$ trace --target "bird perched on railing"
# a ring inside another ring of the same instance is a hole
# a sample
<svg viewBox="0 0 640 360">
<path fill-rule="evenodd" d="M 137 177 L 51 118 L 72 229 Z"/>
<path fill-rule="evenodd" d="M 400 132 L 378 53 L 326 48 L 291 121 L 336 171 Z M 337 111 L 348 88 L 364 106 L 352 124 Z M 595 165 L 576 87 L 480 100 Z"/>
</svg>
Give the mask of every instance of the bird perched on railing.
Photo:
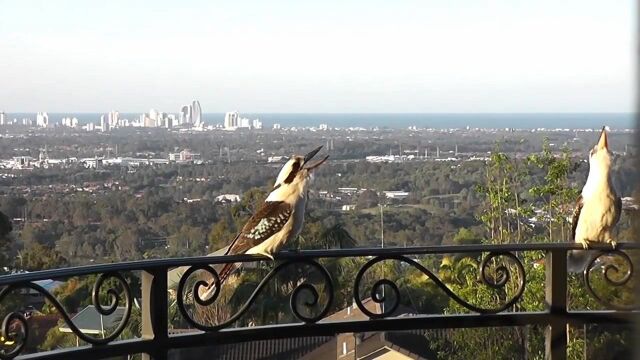
<svg viewBox="0 0 640 360">
<path fill-rule="evenodd" d="M 307 189 L 315 169 L 327 160 L 328 155 L 311 165 L 310 160 L 319 152 L 322 145 L 304 156 L 294 155 L 285 163 L 278 175 L 273 188 L 263 203 L 256 212 L 247 222 L 228 248 L 225 255 L 242 254 L 256 254 L 263 255 L 273 260 L 273 255 L 279 251 L 287 242 L 298 236 L 302 229 L 307 198 Z M 218 272 L 221 285 L 231 274 L 238 264 L 224 264 Z M 213 283 L 199 293 L 204 299 L 208 298 L 215 287 Z"/>
<path fill-rule="evenodd" d="M 609 148 L 607 130 L 603 128 L 598 142 L 591 150 L 589 154 L 589 171 L 587 180 L 578 199 L 572 221 L 572 235 L 575 242 L 581 244 L 584 249 L 588 249 L 589 243 L 598 242 L 610 243 L 615 250 L 616 242 L 612 236 L 612 230 L 619 220 L 622 206 L 621 199 L 614 189 L 611 178 L 612 154 Z M 568 261 L 568 269 L 572 272 L 580 272 L 585 270 L 589 257 L 586 251 L 577 250 L 569 252 Z"/>
</svg>

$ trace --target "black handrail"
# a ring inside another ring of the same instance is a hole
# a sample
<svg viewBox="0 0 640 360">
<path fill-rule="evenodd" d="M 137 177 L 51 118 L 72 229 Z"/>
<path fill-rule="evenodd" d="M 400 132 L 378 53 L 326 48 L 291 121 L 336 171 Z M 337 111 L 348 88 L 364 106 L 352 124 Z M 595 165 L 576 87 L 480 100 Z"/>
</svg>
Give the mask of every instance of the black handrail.
<svg viewBox="0 0 640 360">
<path fill-rule="evenodd" d="M 584 248 L 578 243 L 524 243 L 522 244 L 453 245 L 443 245 L 381 248 L 373 247 L 360 247 L 344 249 L 314 250 L 305 250 L 297 251 L 285 250 L 276 255 L 276 260 L 334 258 L 359 257 L 389 255 L 400 255 L 405 256 L 414 255 L 461 253 L 500 252 L 508 251 L 513 252 L 527 251 L 572 250 L 580 250 Z M 271 259 L 261 255 L 240 255 L 203 256 L 141 260 L 80 266 L 20 273 L 0 276 L 0 287 L 18 282 L 71 277 L 113 271 L 127 271 L 160 268 L 168 268 L 207 264 L 221 264 L 225 263 L 266 261 Z M 640 249 L 640 243 L 627 243 L 617 243 L 616 250 L 635 250 Z M 612 249 L 611 245 L 601 244 L 593 244 L 589 249 L 594 250 L 607 251 Z"/>
<path fill-rule="evenodd" d="M 200 290 L 215 282 L 218 275 L 212 264 L 271 261 L 265 257 L 253 255 L 211 256 L 146 260 L 75 267 L 0 276 L 0 305 L 10 292 L 22 289 L 29 289 L 39 292 L 60 312 L 63 319 L 78 337 L 91 345 L 39 353 L 20 355 L 29 334 L 29 326 L 25 317 L 18 310 L 5 315 L 0 331 L 5 339 L 13 339 L 17 344 L 10 348 L 0 347 L 0 358 L 59 359 L 101 358 L 124 354 L 145 353 L 147 358 L 166 359 L 170 349 L 200 346 L 204 343 L 220 344 L 259 339 L 327 335 L 351 332 L 446 328 L 539 325 L 547 325 L 547 357 L 554 359 L 566 359 L 566 324 L 601 323 L 630 324 L 638 315 L 637 304 L 610 303 L 591 287 L 591 267 L 581 274 L 589 293 L 606 308 L 617 311 L 570 311 L 567 307 L 567 251 L 583 249 L 579 244 L 565 243 L 428 246 L 400 248 L 361 248 L 322 250 L 284 251 L 276 256 L 276 264 L 238 311 L 227 320 L 217 324 L 204 324 L 194 317 L 193 307 L 213 305 L 218 299 L 219 291 L 204 299 Z M 410 266 L 424 274 L 450 298 L 473 313 L 469 314 L 443 315 L 414 314 L 395 318 L 394 311 L 400 303 L 398 286 L 392 280 L 381 278 L 370 287 L 371 292 L 361 293 L 364 275 L 372 266 L 383 261 L 393 261 Z M 103 338 L 92 338 L 74 325 L 65 309 L 54 296 L 34 281 L 48 279 L 61 279 L 99 273 L 92 294 L 92 301 L 97 311 L 104 315 L 112 314 L 120 303 L 125 306 L 125 315 L 113 331 Z M 500 290 L 509 282 L 516 282 L 514 293 L 504 298 L 504 302 L 489 308 L 480 307 L 466 301 L 449 288 L 437 275 L 415 259 L 419 255 L 484 253 L 477 277 L 485 287 Z M 252 305 L 256 297 L 276 274 L 295 265 L 305 267 L 321 279 L 320 283 L 311 283 L 307 272 L 292 291 L 290 307 L 300 323 L 246 327 L 231 327 Z M 354 303 L 370 320 L 326 322 L 334 297 L 335 286 L 330 274 L 317 259 L 366 257 L 353 282 Z M 526 269 L 517 254 L 529 251 L 544 251 L 545 257 L 547 310 L 538 312 L 513 312 L 513 307 L 521 298 L 526 286 Z M 625 285 L 633 276 L 633 265 L 625 250 L 640 250 L 638 243 L 619 243 L 615 250 L 604 244 L 593 245 L 589 267 L 594 265 L 603 256 L 617 257 L 623 266 L 608 264 L 602 267 L 608 286 Z M 180 313 L 191 326 L 204 332 L 176 335 L 168 335 L 167 273 L 176 267 L 189 267 L 180 280 L 176 295 Z M 116 340 L 127 325 L 133 304 L 131 289 L 121 272 L 142 271 L 142 339 Z M 367 297 L 381 305 L 381 311 L 375 312 L 361 301 Z M 110 303 L 101 305 L 99 296 L 105 289 Z M 107 288 L 105 279 L 114 279 L 117 286 Z M 194 283 L 189 278 L 203 272 L 208 273 L 207 278 L 200 275 Z M 301 297 L 302 292 L 311 295 L 311 299 Z M 487 270 L 491 265 L 493 270 L 491 276 Z M 386 296 L 382 288 L 388 289 Z"/>
</svg>

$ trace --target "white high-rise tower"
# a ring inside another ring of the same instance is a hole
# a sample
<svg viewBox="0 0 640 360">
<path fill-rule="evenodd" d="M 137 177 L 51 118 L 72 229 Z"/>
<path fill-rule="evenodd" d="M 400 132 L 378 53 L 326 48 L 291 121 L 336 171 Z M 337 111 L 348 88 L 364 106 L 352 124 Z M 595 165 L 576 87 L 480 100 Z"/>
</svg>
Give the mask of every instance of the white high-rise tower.
<svg viewBox="0 0 640 360">
<path fill-rule="evenodd" d="M 36 123 L 38 127 L 48 127 L 49 123 L 49 121 L 48 114 L 45 112 L 38 112 L 36 118 Z"/>
<path fill-rule="evenodd" d="M 235 112 L 227 112 L 225 115 L 224 124 L 224 128 L 230 130 L 236 129 L 239 125 L 239 114 L 236 110 Z"/>
<path fill-rule="evenodd" d="M 194 126 L 198 127 L 201 125 L 202 121 L 202 112 L 201 107 L 199 101 L 195 100 L 192 102 L 191 111 L 192 122 L 194 123 Z"/>
</svg>

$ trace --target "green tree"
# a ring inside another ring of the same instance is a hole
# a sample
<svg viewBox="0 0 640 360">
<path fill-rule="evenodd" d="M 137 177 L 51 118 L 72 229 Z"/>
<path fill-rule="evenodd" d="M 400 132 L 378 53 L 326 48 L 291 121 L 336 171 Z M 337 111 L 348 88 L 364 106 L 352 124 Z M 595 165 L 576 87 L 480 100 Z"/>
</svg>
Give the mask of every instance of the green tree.
<svg viewBox="0 0 640 360">
<path fill-rule="evenodd" d="M 578 189 L 574 188 L 569 181 L 569 176 L 576 170 L 576 165 L 572 162 L 568 148 L 564 147 L 559 157 L 553 154 L 550 147 L 548 139 L 544 139 L 542 153 L 530 155 L 527 160 L 535 166 L 545 172 L 543 183 L 532 187 L 529 191 L 534 196 L 543 201 L 543 208 L 546 213 L 547 240 L 552 241 L 556 240 L 565 241 L 570 238 L 570 228 L 568 219 L 572 214 L 574 205 L 579 193 Z"/>
<path fill-rule="evenodd" d="M 9 259 L 8 255 L 12 240 L 11 233 L 13 229 L 11 222 L 8 217 L 4 213 L 0 212 L 0 274 L 4 273 L 4 268 L 9 266 L 8 259 Z"/>
<path fill-rule="evenodd" d="M 378 205 L 379 201 L 379 197 L 375 191 L 368 189 L 362 192 L 358 197 L 356 205 L 358 209 L 366 209 L 371 208 Z"/>
<path fill-rule="evenodd" d="M 25 250 L 20 253 L 19 257 L 16 261 L 16 266 L 28 271 L 51 269 L 63 267 L 68 265 L 68 261 L 56 250 L 35 242 L 34 244 L 28 246 Z"/>
<path fill-rule="evenodd" d="M 477 244 L 481 243 L 481 237 L 480 237 L 468 228 L 460 228 L 456 234 L 453 239 L 453 243 L 457 245 L 472 244 Z"/>
<path fill-rule="evenodd" d="M 320 236 L 327 249 L 332 248 L 351 248 L 355 246 L 357 242 L 349 233 L 342 224 L 338 223 L 330 227 L 325 229 Z"/>
<path fill-rule="evenodd" d="M 236 237 L 237 233 L 234 227 L 230 226 L 228 219 L 222 219 L 215 223 L 208 235 L 209 243 L 209 247 L 211 251 L 215 251 L 229 245 L 233 240 Z"/>
</svg>

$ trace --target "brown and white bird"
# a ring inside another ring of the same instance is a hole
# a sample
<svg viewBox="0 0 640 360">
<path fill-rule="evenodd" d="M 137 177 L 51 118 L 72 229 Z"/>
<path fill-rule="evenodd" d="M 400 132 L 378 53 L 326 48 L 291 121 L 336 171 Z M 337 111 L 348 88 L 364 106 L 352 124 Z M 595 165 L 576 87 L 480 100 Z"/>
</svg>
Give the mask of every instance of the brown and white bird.
<svg viewBox="0 0 640 360">
<path fill-rule="evenodd" d="M 228 248 L 225 255 L 240 254 L 258 254 L 263 255 L 273 260 L 273 255 L 279 251 L 287 242 L 298 236 L 302 229 L 307 198 L 307 188 L 312 178 L 313 171 L 328 159 L 328 155 L 311 165 L 310 160 L 319 152 L 322 145 L 304 156 L 294 155 L 286 162 L 280 171 L 273 188 L 261 206 L 247 222 Z M 231 263 L 223 266 L 218 272 L 220 280 L 220 285 L 227 279 L 238 265 Z M 207 288 L 200 292 L 202 298 L 207 299 L 215 288 L 215 284 L 211 283 Z"/>
<path fill-rule="evenodd" d="M 572 235 L 575 242 L 581 244 L 584 249 L 588 249 L 590 243 L 599 242 L 605 242 L 611 244 L 614 249 L 617 242 L 613 239 L 612 230 L 619 220 L 622 206 L 621 199 L 616 192 L 613 186 L 611 176 L 612 154 L 608 146 L 608 138 L 606 128 L 603 128 L 598 142 L 591 150 L 589 154 L 589 171 L 587 180 L 578 199 L 572 221 Z M 586 251 L 577 250 L 569 252 L 568 261 L 568 270 L 572 272 L 581 272 L 585 270 L 589 257 Z"/>
</svg>

